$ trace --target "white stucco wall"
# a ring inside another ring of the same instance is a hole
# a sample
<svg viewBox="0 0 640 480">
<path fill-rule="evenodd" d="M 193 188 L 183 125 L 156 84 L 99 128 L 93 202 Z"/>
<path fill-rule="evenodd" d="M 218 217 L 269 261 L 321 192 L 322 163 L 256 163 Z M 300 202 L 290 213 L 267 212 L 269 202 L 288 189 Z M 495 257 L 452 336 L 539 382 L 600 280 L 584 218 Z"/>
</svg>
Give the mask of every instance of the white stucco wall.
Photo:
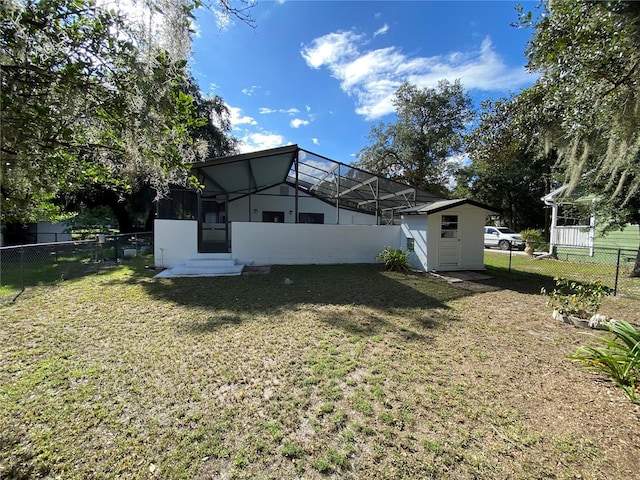
<svg viewBox="0 0 640 480">
<path fill-rule="evenodd" d="M 156 219 L 154 222 L 154 262 L 156 266 L 167 267 L 173 267 L 180 264 L 187 259 L 192 258 L 198 255 L 198 250 L 197 246 L 198 238 L 197 232 L 198 226 L 198 222 L 193 220 L 168 220 Z"/>
<path fill-rule="evenodd" d="M 401 247 L 401 231 L 399 226 L 284 224 L 248 222 L 233 223 L 232 254 L 237 261 L 248 265 L 301 264 L 334 264 L 357 263 L 376 263 L 376 257 L 385 246 L 397 248 Z"/>
<path fill-rule="evenodd" d="M 427 217 L 423 215 L 406 215 L 402 217 L 402 246 L 403 250 L 407 250 L 407 238 L 414 238 L 414 252 L 408 254 L 408 259 L 411 265 L 415 268 L 426 272 L 428 268 L 427 255 Z"/>
<path fill-rule="evenodd" d="M 265 190 L 230 202 L 229 207 L 229 218 L 231 222 L 243 221 L 262 222 L 262 211 L 269 211 L 284 212 L 284 223 L 295 223 L 295 188 L 283 184 Z M 335 206 L 300 191 L 298 199 L 298 212 L 303 213 L 324 213 L 324 224 L 336 224 L 337 210 Z M 341 209 L 339 224 L 376 225 L 376 216 L 363 213 Z M 287 187 L 288 196 L 281 196 L 281 187 Z"/>
<path fill-rule="evenodd" d="M 374 263 L 378 254 L 386 246 L 407 250 L 406 237 L 414 238 L 415 254 L 409 256 L 410 263 L 418 269 L 431 271 L 448 269 L 471 270 L 484 270 L 484 224 L 486 211 L 474 206 L 465 205 L 427 216 L 421 215 L 405 216 L 403 226 L 349 225 L 326 225 L 284 223 L 232 222 L 232 257 L 238 261 L 249 265 L 304 264 Z M 193 257 L 215 257 L 219 254 L 198 254 L 198 222 L 189 220 L 155 220 L 154 253 L 156 266 L 173 267 Z M 459 215 L 460 263 L 456 268 L 441 268 L 438 264 L 438 247 L 442 215 Z"/>
</svg>

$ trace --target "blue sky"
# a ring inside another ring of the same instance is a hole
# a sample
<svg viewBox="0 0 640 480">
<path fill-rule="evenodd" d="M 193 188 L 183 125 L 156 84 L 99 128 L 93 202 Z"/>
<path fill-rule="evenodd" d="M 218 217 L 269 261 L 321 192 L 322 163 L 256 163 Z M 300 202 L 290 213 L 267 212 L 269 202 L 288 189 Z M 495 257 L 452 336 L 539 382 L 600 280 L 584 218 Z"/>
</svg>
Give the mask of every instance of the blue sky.
<svg viewBox="0 0 640 480">
<path fill-rule="evenodd" d="M 206 11 L 199 12 L 193 46 L 192 71 L 204 94 L 220 94 L 232 112 L 233 135 L 240 139 L 243 152 L 292 144 L 345 163 L 356 160 L 355 155 L 368 143 L 367 136 L 373 124 L 395 121 L 392 100 L 395 91 L 404 80 L 421 87 L 434 87 L 440 79 L 460 80 L 476 104 L 485 99 L 508 96 L 532 84 L 536 77 L 526 72 L 524 50 L 532 31 L 509 26 L 518 19 L 514 1 L 269 1 L 261 0 L 251 11 L 257 25 L 254 29 L 236 20 L 221 30 L 213 13 Z M 533 2 L 520 2 L 527 8 L 534 8 Z"/>
</svg>

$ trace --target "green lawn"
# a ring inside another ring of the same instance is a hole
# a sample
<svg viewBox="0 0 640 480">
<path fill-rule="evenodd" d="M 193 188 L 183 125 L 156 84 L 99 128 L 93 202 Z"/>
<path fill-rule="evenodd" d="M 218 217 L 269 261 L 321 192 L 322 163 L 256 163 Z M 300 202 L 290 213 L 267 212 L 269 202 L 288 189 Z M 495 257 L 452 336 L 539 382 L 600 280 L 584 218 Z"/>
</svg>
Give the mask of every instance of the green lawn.
<svg viewBox="0 0 640 480">
<path fill-rule="evenodd" d="M 582 331 L 551 320 L 542 296 L 532 292 L 526 277 L 495 277 L 485 284 L 460 288 L 423 275 L 390 274 L 372 266 L 322 266 L 276 267 L 271 274 L 224 278 L 153 280 L 142 259 L 80 279 L 28 290 L 14 302 L 1 308 L 0 351 L 0 478 L 104 478 L 202 478 L 448 478 L 452 479 L 633 478 L 640 463 L 640 440 L 634 427 L 640 419 L 640 406 L 633 405 L 604 378 L 583 371 L 565 358 L 588 339 Z M 612 298 L 605 307 L 619 314 L 637 311 L 637 304 Z"/>
<path fill-rule="evenodd" d="M 510 278 L 515 281 L 521 280 L 536 287 L 539 292 L 541 287 L 553 288 L 553 277 L 560 277 L 588 281 L 601 280 L 603 284 L 612 288 L 616 286 L 616 272 L 615 257 L 609 264 L 593 263 L 586 261 L 576 261 L 558 260 L 550 258 L 540 259 L 526 255 L 514 254 L 510 257 L 509 253 L 485 250 L 485 264 L 491 274 L 508 282 Z M 633 263 L 623 262 L 618 272 L 617 295 L 640 300 L 640 278 L 629 278 L 629 274 Z"/>
</svg>

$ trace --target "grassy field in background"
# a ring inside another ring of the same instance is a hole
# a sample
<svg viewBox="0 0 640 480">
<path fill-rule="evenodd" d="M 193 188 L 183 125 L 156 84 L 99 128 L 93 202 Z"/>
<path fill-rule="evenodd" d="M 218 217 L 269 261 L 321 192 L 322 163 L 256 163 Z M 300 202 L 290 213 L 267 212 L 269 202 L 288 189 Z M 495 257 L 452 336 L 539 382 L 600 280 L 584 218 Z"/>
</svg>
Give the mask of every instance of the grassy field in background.
<svg viewBox="0 0 640 480">
<path fill-rule="evenodd" d="M 428 276 L 387 273 L 374 266 L 321 266 L 275 267 L 270 274 L 223 278 L 153 280 L 142 259 L 79 279 L 27 290 L 15 302 L 0 308 L 0 479 L 49 478 L 153 478 L 190 479 L 237 478 L 377 478 L 522 479 L 557 478 L 608 479 L 633 478 L 640 463 L 639 406 L 630 404 L 619 390 L 599 375 L 585 372 L 565 358 L 590 339 L 583 331 L 552 320 L 537 284 L 547 276 L 503 274 L 502 266 L 489 267 L 493 278 L 484 283 L 455 286 Z M 607 299 L 603 311 L 638 322 L 637 303 L 625 298 Z"/>
</svg>

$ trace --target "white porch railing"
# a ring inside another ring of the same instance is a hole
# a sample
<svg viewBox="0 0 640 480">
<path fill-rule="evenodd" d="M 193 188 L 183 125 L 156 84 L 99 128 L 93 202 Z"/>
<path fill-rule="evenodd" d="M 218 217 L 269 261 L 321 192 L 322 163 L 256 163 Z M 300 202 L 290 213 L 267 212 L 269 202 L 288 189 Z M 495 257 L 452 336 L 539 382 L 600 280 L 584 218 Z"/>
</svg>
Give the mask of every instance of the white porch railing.
<svg viewBox="0 0 640 480">
<path fill-rule="evenodd" d="M 591 248 L 593 247 L 593 236 L 591 227 L 587 226 L 559 226 L 555 228 L 555 235 L 552 243 L 555 245 L 563 245 L 580 247 Z"/>
</svg>

